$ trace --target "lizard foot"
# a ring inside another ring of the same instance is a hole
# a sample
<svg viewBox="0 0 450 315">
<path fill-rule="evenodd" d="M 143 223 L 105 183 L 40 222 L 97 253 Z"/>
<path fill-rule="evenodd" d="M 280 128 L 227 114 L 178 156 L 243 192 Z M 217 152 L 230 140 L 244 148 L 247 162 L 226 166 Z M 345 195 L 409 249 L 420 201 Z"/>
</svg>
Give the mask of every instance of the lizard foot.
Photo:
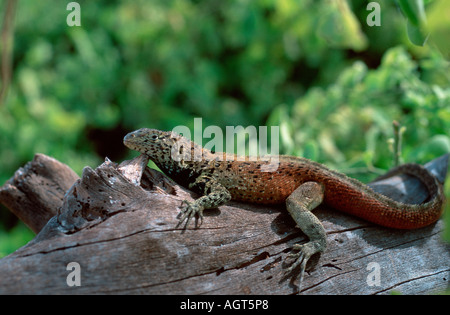
<svg viewBox="0 0 450 315">
<path fill-rule="evenodd" d="M 299 282 L 298 287 L 302 282 L 307 263 L 311 256 L 318 252 L 319 252 L 313 242 L 310 242 L 305 244 L 294 244 L 292 250 L 293 251 L 298 251 L 294 253 L 290 252 L 287 256 L 289 258 L 293 258 L 294 261 L 287 270 L 287 274 L 291 273 L 300 266 L 300 270 L 298 278 Z"/>
<path fill-rule="evenodd" d="M 176 226 L 177 229 L 186 219 L 186 222 L 184 226 L 184 229 L 186 229 L 190 221 L 193 217 L 196 217 L 196 227 L 200 227 L 203 222 L 203 207 L 200 206 L 196 203 L 185 200 L 181 203 L 186 205 L 186 207 L 180 212 L 179 216 L 181 216 L 178 223 Z M 200 219 L 200 222 L 197 226 L 197 222 L 198 218 Z"/>
</svg>

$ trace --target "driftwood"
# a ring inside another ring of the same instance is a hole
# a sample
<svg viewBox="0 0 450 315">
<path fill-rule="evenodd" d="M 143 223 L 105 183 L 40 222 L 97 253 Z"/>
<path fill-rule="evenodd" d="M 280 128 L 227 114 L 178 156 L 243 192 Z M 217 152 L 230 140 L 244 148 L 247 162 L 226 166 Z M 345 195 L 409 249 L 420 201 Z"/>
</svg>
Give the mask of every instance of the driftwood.
<svg viewBox="0 0 450 315">
<path fill-rule="evenodd" d="M 94 170 L 86 166 L 80 179 L 65 165 L 43 155 L 36 155 L 35 159 L 15 174 L 0 190 L 0 200 L 38 234 L 30 243 L 0 261 L 0 294 L 42 293 L 91 294 L 291 294 L 300 292 L 308 294 L 387 294 L 393 290 L 408 294 L 433 293 L 449 289 L 450 269 L 450 247 L 441 241 L 442 221 L 422 229 L 407 231 L 384 228 L 322 206 L 315 211 L 328 233 L 328 250 L 310 264 L 300 288 L 290 275 L 286 275 L 285 259 L 293 244 L 306 240 L 282 206 L 268 207 L 232 202 L 218 209 L 205 211 L 205 220 L 200 228 L 183 231 L 176 227 L 181 200 L 197 197 L 160 173 L 146 167 L 147 159 L 143 156 L 118 165 L 108 160 Z M 416 178 L 402 175 L 371 184 L 373 188 L 397 199 L 421 202 L 427 198 L 427 191 Z M 425 165 L 443 182 L 446 176 L 449 154 Z M 78 263 L 79 268 L 71 266 L 73 262 Z"/>
</svg>

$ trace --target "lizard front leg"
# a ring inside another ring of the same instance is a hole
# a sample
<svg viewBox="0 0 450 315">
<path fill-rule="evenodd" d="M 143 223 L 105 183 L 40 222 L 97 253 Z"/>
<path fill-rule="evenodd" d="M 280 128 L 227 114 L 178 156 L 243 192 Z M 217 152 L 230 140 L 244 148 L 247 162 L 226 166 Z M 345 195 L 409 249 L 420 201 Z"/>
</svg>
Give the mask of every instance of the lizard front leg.
<svg viewBox="0 0 450 315">
<path fill-rule="evenodd" d="M 324 194 L 324 186 L 316 182 L 306 182 L 301 185 L 287 198 L 286 203 L 287 209 L 299 228 L 308 236 L 309 242 L 305 244 L 295 244 L 293 247 L 293 251 L 299 251 L 296 253 L 292 253 L 287 256 L 295 259 L 294 263 L 288 268 L 288 273 L 291 272 L 300 265 L 299 286 L 302 281 L 307 262 L 313 254 L 323 252 L 326 248 L 327 244 L 326 239 L 326 233 L 323 226 L 319 220 L 311 211 L 322 203 Z"/>
<path fill-rule="evenodd" d="M 190 189 L 196 188 L 196 190 L 201 192 L 204 195 L 193 202 L 185 200 L 182 202 L 187 206 L 180 212 L 181 217 L 176 227 L 180 226 L 186 219 L 185 229 L 187 227 L 191 219 L 197 215 L 200 219 L 199 227 L 203 221 L 203 210 L 215 208 L 231 200 L 231 193 L 221 184 L 211 176 L 207 174 L 198 176 L 195 182 L 189 185 Z"/>
</svg>

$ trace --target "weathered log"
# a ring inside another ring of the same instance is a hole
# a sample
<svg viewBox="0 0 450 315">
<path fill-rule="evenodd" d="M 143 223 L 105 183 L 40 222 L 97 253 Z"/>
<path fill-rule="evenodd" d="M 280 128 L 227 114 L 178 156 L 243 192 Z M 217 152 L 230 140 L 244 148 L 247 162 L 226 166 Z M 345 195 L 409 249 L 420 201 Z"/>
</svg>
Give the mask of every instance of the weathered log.
<svg viewBox="0 0 450 315">
<path fill-rule="evenodd" d="M 70 167 L 50 157 L 40 154 L 36 154 L 33 160 L 15 172 L 15 175 L 0 188 L 0 200 L 5 206 L 28 226 L 33 232 L 38 233 L 49 220 L 52 217 L 57 214 L 57 209 L 61 206 L 65 193 L 74 183 L 79 177 Z"/>
<path fill-rule="evenodd" d="M 0 293 L 71 293 L 220 294 L 296 294 L 299 289 L 291 277 L 285 274 L 285 258 L 293 244 L 306 239 L 286 212 L 284 206 L 270 207 L 232 202 L 218 209 L 206 211 L 203 225 L 199 229 L 190 228 L 183 232 L 181 228 L 175 228 L 181 200 L 197 197 L 160 173 L 145 167 L 147 160 L 144 155 L 120 165 L 107 161 L 94 170 L 86 166 L 81 177 L 67 192 L 62 202 L 48 203 L 48 215 L 56 213 L 30 243 L 0 261 Z M 431 293 L 448 289 L 450 276 L 450 247 L 441 241 L 442 221 L 422 229 L 407 231 L 383 228 L 322 206 L 315 211 L 328 233 L 328 250 L 310 268 L 300 288 L 303 294 L 381 294 L 396 290 L 406 294 Z M 414 197 L 411 202 L 420 202 L 427 198 L 427 191 L 415 177 L 401 175 L 372 184 L 373 188 L 398 199 Z M 57 185 L 47 186 L 49 191 L 41 192 L 43 201 L 61 188 L 70 186 L 73 178 L 58 178 L 58 172 L 50 172 Z M 447 171 L 448 155 L 427 164 L 427 168 L 435 170 L 438 178 L 444 179 Z M 80 286 L 68 286 L 72 271 L 66 269 L 71 261 L 80 265 Z M 27 209 L 14 210 L 33 217 L 33 201 L 22 202 Z M 3 189 L 13 190 L 10 182 L 0 189 L 0 202 L 5 203 Z M 22 203 L 18 202 L 10 203 L 19 208 Z M 24 182 L 31 177 L 23 173 Z M 27 192 L 19 197 L 28 197 Z"/>
</svg>

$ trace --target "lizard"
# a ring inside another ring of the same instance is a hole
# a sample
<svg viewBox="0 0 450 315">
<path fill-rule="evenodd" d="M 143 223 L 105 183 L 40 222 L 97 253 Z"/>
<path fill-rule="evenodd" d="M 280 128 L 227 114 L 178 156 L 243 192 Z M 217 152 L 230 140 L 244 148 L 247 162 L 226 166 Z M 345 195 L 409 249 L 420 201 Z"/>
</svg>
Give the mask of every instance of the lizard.
<svg viewBox="0 0 450 315">
<path fill-rule="evenodd" d="M 307 262 L 313 254 L 325 252 L 327 245 L 327 234 L 321 222 L 312 212 L 322 202 L 333 208 L 383 226 L 399 229 L 415 229 L 429 225 L 438 220 L 442 214 L 445 198 L 442 185 L 429 171 L 419 164 L 409 163 L 395 167 L 380 178 L 387 178 L 396 174 L 405 173 L 416 177 L 426 186 L 430 197 L 421 204 L 405 204 L 391 199 L 374 191 L 368 186 L 359 181 L 306 158 L 282 155 L 278 156 L 277 170 L 269 171 L 263 169 L 269 163 L 266 159 L 245 157 L 223 152 L 213 152 L 174 132 L 143 128 L 126 135 L 124 139 L 125 146 L 146 155 L 168 176 L 182 186 L 202 195 L 193 202 L 184 200 L 177 227 L 185 221 L 184 230 L 194 216 L 199 227 L 203 221 L 203 210 L 217 208 L 231 200 L 262 204 L 286 204 L 286 208 L 298 227 L 310 240 L 304 244 L 294 244 L 288 256 L 294 260 L 287 270 L 288 274 L 300 267 L 299 284 L 302 280 Z"/>
</svg>

